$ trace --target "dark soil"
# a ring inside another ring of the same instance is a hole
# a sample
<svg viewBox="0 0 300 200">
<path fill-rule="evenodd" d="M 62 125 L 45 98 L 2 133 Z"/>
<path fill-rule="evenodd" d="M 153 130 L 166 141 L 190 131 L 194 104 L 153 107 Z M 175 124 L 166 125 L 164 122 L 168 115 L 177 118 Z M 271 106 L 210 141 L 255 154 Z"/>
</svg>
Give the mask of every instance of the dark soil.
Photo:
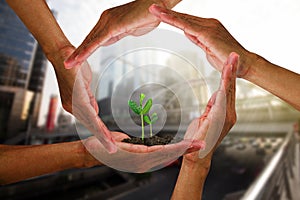
<svg viewBox="0 0 300 200">
<path fill-rule="evenodd" d="M 149 146 L 160 145 L 164 145 L 172 143 L 170 142 L 175 143 L 181 141 L 181 139 L 174 139 L 174 141 L 171 140 L 173 140 L 173 136 L 171 135 L 166 135 L 158 136 L 156 135 L 148 138 L 144 138 L 144 140 L 142 140 L 142 138 L 135 137 L 127 138 L 128 139 L 123 139 L 122 142 L 134 144 L 139 144 Z"/>
</svg>

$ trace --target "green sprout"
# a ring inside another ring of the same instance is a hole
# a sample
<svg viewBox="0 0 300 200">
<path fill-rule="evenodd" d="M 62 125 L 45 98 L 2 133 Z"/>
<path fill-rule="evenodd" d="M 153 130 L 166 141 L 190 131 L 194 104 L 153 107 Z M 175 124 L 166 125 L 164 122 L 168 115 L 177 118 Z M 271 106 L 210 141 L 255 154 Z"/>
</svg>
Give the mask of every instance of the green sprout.
<svg viewBox="0 0 300 200">
<path fill-rule="evenodd" d="M 145 115 L 144 117 L 144 121 L 150 125 L 150 137 L 152 137 L 152 124 L 154 124 L 158 119 L 157 113 L 153 113 L 150 118 L 148 115 Z"/>
<path fill-rule="evenodd" d="M 149 98 L 143 107 L 143 101 L 145 98 L 145 94 L 141 93 L 140 96 L 139 105 L 134 101 L 133 100 L 129 100 L 128 103 L 129 106 L 133 112 L 140 116 L 142 128 L 142 140 L 144 140 L 144 116 L 148 113 L 152 106 L 152 100 L 153 99 Z"/>
</svg>

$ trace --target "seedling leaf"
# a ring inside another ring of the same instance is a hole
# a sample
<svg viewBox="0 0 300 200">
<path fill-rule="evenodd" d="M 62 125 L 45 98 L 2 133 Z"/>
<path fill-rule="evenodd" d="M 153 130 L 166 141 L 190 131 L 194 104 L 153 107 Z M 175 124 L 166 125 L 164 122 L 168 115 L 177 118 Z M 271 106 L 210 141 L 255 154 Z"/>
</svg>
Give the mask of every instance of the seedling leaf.
<svg viewBox="0 0 300 200">
<path fill-rule="evenodd" d="M 142 108 L 142 104 L 145 97 L 145 95 L 146 94 L 142 93 L 140 95 L 140 105 Z"/>
<path fill-rule="evenodd" d="M 153 113 L 151 116 L 151 124 L 154 124 L 158 119 L 157 113 Z"/>
<path fill-rule="evenodd" d="M 141 113 L 143 114 L 147 114 L 151 108 L 152 106 L 152 99 L 151 98 L 149 99 L 148 100 L 145 105 L 144 108 L 143 108 Z"/>
<path fill-rule="evenodd" d="M 128 103 L 129 106 L 133 112 L 140 116 L 141 120 L 142 130 L 142 140 L 144 140 L 144 122 L 145 122 L 150 125 L 150 137 L 152 137 L 152 124 L 156 122 L 158 118 L 157 113 L 153 113 L 151 116 L 151 117 L 147 115 L 149 112 L 152 106 L 152 100 L 151 98 L 146 101 L 144 108 L 143 105 L 143 101 L 145 98 L 145 94 L 142 93 L 140 94 L 139 105 L 134 101 L 133 100 L 129 100 Z"/>
<path fill-rule="evenodd" d="M 148 124 L 151 124 L 151 120 L 150 120 L 149 116 L 145 115 L 144 117 L 144 121 Z"/>
<path fill-rule="evenodd" d="M 129 99 L 128 104 L 132 111 L 138 115 L 142 114 L 141 113 L 141 107 L 138 106 L 135 101 L 131 100 L 130 101 Z"/>
</svg>

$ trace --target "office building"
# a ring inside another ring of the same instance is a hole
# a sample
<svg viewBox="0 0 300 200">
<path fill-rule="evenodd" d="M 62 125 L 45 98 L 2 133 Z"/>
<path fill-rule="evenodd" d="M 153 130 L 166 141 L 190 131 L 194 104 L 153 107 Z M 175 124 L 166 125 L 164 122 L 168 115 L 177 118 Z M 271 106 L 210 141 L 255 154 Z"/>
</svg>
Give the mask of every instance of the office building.
<svg viewBox="0 0 300 200">
<path fill-rule="evenodd" d="M 39 45 L 22 22 L 4 0 L 0 0 L 0 97 L 0 141 L 12 137 L 25 130 L 29 122 L 33 124 L 36 124 L 41 96 L 44 80 L 46 68 L 46 60 Z"/>
</svg>

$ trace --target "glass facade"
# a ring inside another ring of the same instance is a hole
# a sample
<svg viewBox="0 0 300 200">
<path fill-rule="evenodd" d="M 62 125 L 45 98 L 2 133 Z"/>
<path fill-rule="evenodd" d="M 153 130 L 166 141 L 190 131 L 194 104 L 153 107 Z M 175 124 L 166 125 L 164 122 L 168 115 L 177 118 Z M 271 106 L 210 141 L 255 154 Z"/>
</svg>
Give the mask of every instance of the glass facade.
<svg viewBox="0 0 300 200">
<path fill-rule="evenodd" d="M 0 107 L 0 132 L 0 141 L 15 136 L 26 129 L 29 117 L 31 117 L 31 121 L 33 121 L 33 125 L 35 125 L 38 117 L 39 109 L 47 64 L 45 56 L 42 51 L 37 42 L 23 23 L 14 12 L 7 4 L 5 0 L 0 0 L 0 93 L 2 101 Z M 31 100 L 25 97 L 31 96 Z M 27 95 L 30 94 L 34 93 L 33 95 Z M 31 107 L 28 109 L 29 104 Z"/>
<path fill-rule="evenodd" d="M 38 44 L 37 50 L 36 48 L 35 56 L 32 69 L 28 87 L 28 90 L 30 90 L 34 92 L 42 92 L 43 87 L 44 83 L 45 75 L 47 67 L 47 60 L 43 52 L 41 47 Z"/>
<path fill-rule="evenodd" d="M 0 0 L 0 46 L 1 64 L 0 83 L 3 85 L 14 86 L 23 88 L 27 87 L 27 83 L 29 78 L 34 54 L 37 43 L 33 37 L 21 21 L 12 10 L 6 3 L 5 0 Z M 10 80 L 8 80 L 8 74 Z"/>
</svg>

